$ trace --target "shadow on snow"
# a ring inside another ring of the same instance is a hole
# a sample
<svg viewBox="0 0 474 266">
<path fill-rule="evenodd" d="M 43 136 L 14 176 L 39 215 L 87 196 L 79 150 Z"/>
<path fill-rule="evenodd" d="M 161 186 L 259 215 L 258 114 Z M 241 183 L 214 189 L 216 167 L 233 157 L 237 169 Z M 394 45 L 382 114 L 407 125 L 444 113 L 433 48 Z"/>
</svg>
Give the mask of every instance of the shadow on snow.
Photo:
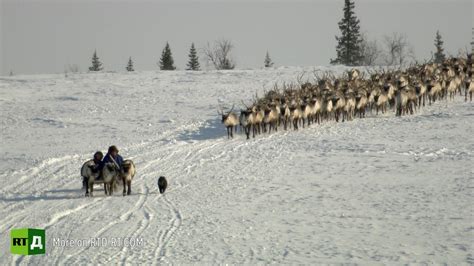
<svg viewBox="0 0 474 266">
<path fill-rule="evenodd" d="M 209 119 L 197 130 L 186 130 L 178 135 L 177 139 L 183 141 L 198 140 L 207 140 L 220 138 L 226 136 L 226 131 L 224 127 L 219 119 Z"/>
</svg>

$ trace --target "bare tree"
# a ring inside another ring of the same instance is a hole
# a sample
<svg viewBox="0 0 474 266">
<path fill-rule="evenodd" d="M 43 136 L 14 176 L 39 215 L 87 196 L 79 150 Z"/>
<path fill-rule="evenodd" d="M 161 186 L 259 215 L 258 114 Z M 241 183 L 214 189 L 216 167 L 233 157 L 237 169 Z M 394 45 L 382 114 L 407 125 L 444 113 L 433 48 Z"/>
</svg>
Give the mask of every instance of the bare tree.
<svg viewBox="0 0 474 266">
<path fill-rule="evenodd" d="M 382 50 L 377 41 L 378 40 L 369 40 L 367 35 L 362 33 L 361 38 L 360 50 L 361 52 L 361 60 L 360 65 L 368 66 L 372 66 L 377 64 L 379 61 L 380 57 L 382 54 Z"/>
<path fill-rule="evenodd" d="M 68 77 L 68 73 L 78 73 L 80 70 L 79 66 L 76 64 L 69 64 L 64 66 L 64 73 L 66 78 Z"/>
<path fill-rule="evenodd" d="M 78 73 L 80 70 L 79 66 L 76 64 L 70 64 L 66 66 L 68 67 L 67 68 L 68 72 L 74 73 Z"/>
<path fill-rule="evenodd" d="M 390 66 L 395 65 L 403 66 L 410 61 L 416 61 L 414 54 L 413 46 L 409 43 L 406 35 L 397 33 L 394 33 L 390 36 L 384 36 L 385 53 L 384 58 L 385 64 Z"/>
<path fill-rule="evenodd" d="M 234 47 L 231 41 L 226 39 L 216 40 L 213 47 L 208 43 L 207 45 L 203 50 L 204 53 L 207 59 L 214 65 L 215 69 L 220 70 L 233 69 L 235 68 L 235 64 L 232 58 L 230 53 L 233 47 Z"/>
<path fill-rule="evenodd" d="M 472 40 L 470 44 L 471 44 L 471 53 L 474 53 L 474 26 L 472 29 Z"/>
</svg>

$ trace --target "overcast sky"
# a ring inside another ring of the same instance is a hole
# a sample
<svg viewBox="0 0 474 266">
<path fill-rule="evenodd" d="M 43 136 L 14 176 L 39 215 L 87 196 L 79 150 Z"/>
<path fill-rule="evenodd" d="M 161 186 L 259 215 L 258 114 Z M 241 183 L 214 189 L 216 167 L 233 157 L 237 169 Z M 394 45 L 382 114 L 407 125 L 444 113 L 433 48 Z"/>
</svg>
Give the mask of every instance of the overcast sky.
<svg viewBox="0 0 474 266">
<path fill-rule="evenodd" d="M 277 66 L 312 65 L 328 65 L 330 58 L 335 57 L 335 35 L 339 34 L 337 23 L 342 17 L 343 0 L 309 1 L 272 1 L 268 0 L 240 1 L 159 1 L 143 1 L 41 0 L 0 0 L 1 30 L 0 74 L 8 74 L 11 70 L 16 74 L 50 73 L 62 73 L 67 64 L 78 64 L 81 71 L 86 71 L 95 48 L 106 70 L 124 71 L 129 55 L 134 60 L 136 70 L 156 70 L 160 54 L 168 40 L 170 44 L 177 68 L 184 70 L 191 41 L 199 48 L 217 39 L 226 38 L 232 40 L 235 46 L 233 54 L 238 68 L 261 68 L 267 49 Z M 474 8 L 471 0 L 434 0 L 394 1 L 356 0 L 356 14 L 361 22 L 361 30 L 371 38 L 382 40 L 382 36 L 397 32 L 406 34 L 419 59 L 430 58 L 436 30 L 439 29 L 444 39 L 446 52 L 454 54 L 471 46 Z"/>
</svg>

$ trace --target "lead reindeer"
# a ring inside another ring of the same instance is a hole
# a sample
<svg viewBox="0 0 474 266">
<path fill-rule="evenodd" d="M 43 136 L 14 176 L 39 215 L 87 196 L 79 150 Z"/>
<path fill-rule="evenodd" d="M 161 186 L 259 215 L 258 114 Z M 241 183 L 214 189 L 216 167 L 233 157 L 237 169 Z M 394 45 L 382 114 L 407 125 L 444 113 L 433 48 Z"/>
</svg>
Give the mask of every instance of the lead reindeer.
<svg viewBox="0 0 474 266">
<path fill-rule="evenodd" d="M 234 107 L 234 104 L 231 109 L 228 113 L 225 114 L 221 109 L 220 113 L 218 109 L 218 114 L 222 116 L 222 122 L 225 126 L 227 130 L 228 139 L 229 138 L 233 138 L 233 129 L 239 125 L 239 120 L 238 116 L 234 113 L 232 112 Z"/>
<path fill-rule="evenodd" d="M 132 194 L 131 193 L 131 184 L 132 180 L 136 173 L 136 169 L 134 164 L 132 160 L 125 160 L 122 164 L 122 170 L 121 174 L 123 186 L 123 196 Z M 126 188 L 128 188 L 127 192 Z"/>
<path fill-rule="evenodd" d="M 246 109 L 241 109 L 239 118 L 239 122 L 242 129 L 240 130 L 245 132 L 247 139 L 249 139 L 250 131 L 253 123 L 252 120 L 252 112 L 248 108 Z M 255 133 L 254 136 L 252 137 L 255 137 Z"/>
<path fill-rule="evenodd" d="M 114 163 L 106 163 L 102 169 L 102 173 L 104 185 L 105 194 L 110 196 L 112 195 L 116 185 L 116 181 L 120 175 L 120 171 L 119 166 Z M 91 189 L 91 194 L 92 192 L 92 187 Z"/>
</svg>

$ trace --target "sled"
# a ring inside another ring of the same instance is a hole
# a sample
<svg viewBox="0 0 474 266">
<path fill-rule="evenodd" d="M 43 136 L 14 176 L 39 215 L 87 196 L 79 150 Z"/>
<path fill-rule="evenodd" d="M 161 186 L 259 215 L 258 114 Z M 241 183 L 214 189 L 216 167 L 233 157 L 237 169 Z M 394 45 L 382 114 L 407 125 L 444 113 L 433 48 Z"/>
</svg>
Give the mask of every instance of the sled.
<svg viewBox="0 0 474 266">
<path fill-rule="evenodd" d="M 103 185 L 104 183 L 103 179 L 96 179 L 94 182 L 94 186 L 97 185 Z M 122 185 L 122 180 L 119 178 L 117 178 L 115 183 L 116 187 L 118 185 Z M 82 190 L 84 190 L 87 188 L 83 186 L 82 185 Z"/>
</svg>

